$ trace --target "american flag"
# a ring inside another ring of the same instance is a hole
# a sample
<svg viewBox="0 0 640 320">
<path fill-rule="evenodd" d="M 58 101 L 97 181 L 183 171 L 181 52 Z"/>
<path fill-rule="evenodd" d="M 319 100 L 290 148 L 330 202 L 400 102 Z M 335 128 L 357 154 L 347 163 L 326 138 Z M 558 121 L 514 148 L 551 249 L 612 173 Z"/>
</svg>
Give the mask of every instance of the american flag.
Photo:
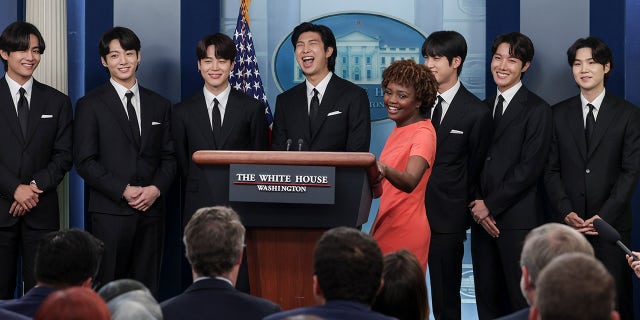
<svg viewBox="0 0 640 320">
<path fill-rule="evenodd" d="M 273 121 L 273 117 L 264 90 L 257 62 L 253 40 L 249 25 L 249 19 L 248 8 L 251 0 L 241 0 L 237 23 L 233 38 L 238 53 L 236 54 L 234 69 L 229 78 L 231 85 L 237 90 L 241 91 L 250 96 L 262 101 L 265 108 L 265 115 L 268 126 L 271 127 Z"/>
</svg>

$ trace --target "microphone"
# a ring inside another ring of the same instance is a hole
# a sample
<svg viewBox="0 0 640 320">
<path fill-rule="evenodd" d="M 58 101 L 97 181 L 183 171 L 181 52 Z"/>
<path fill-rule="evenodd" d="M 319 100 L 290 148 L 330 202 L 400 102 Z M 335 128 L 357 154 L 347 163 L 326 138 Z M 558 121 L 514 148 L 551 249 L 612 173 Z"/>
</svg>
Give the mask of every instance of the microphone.
<svg viewBox="0 0 640 320">
<path fill-rule="evenodd" d="M 304 140 L 301 138 L 299 138 L 298 141 L 298 151 L 301 151 L 303 143 L 304 143 Z"/>
<path fill-rule="evenodd" d="M 620 233 L 616 230 L 609 224 L 605 221 L 601 219 L 595 219 L 593 223 L 595 229 L 603 240 L 610 243 L 615 243 L 619 247 L 627 254 L 632 257 L 634 261 L 640 261 L 640 260 L 637 256 L 633 255 L 631 251 L 620 241 Z"/>
<path fill-rule="evenodd" d="M 286 140 L 286 151 L 289 151 L 292 143 L 292 138 L 291 140 L 290 138 Z"/>
</svg>

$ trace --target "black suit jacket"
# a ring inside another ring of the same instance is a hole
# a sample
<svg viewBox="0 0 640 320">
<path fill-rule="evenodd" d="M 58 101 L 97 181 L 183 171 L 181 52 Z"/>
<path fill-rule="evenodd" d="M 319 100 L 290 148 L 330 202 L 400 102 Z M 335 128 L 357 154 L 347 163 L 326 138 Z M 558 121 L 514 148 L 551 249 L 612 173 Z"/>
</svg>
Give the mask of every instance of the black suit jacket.
<svg viewBox="0 0 640 320">
<path fill-rule="evenodd" d="M 25 295 L 17 299 L 0 301 L 0 309 L 8 310 L 29 317 L 34 317 L 40 306 L 49 295 L 57 290 L 51 287 L 39 286 L 41 287 L 34 287 L 25 293 Z"/>
<path fill-rule="evenodd" d="M 486 157 L 481 177 L 481 197 L 496 220 L 498 229 L 531 229 L 543 223 L 544 218 L 538 184 L 541 179 L 547 160 L 552 130 L 551 119 L 551 110 L 548 104 L 541 98 L 522 86 L 518 91 L 509 104 L 493 134 L 492 142 Z M 493 110 L 495 95 L 485 100 L 489 110 Z"/>
<path fill-rule="evenodd" d="M 122 196 L 127 184 L 134 186 L 156 185 L 163 195 L 168 190 L 176 171 L 173 142 L 170 136 L 170 102 L 156 93 L 139 86 L 141 118 L 141 145 L 139 149 L 135 145 L 124 107 L 111 83 L 107 82 L 79 100 L 76 107 L 74 126 L 74 160 L 78 171 L 90 188 L 89 211 L 94 212 L 121 215 L 131 215 L 137 211 L 130 207 Z M 162 195 L 145 214 L 156 215 L 164 213 L 164 201 Z"/>
<path fill-rule="evenodd" d="M 636 187 L 640 162 L 640 115 L 637 107 L 626 101 L 612 95 L 607 92 L 600 107 L 591 140 L 591 148 L 587 151 L 584 130 L 584 122 L 582 112 L 582 104 L 579 95 L 559 103 L 553 107 L 553 118 L 554 128 L 548 165 L 545 176 L 545 183 L 552 206 L 561 222 L 569 212 L 576 212 L 582 219 L 587 219 L 596 214 L 620 231 L 630 231 L 632 224 L 632 214 L 630 200 Z"/>
<path fill-rule="evenodd" d="M 425 200 L 429 222 L 432 231 L 442 233 L 464 232 L 469 226 L 471 216 L 468 207 L 469 202 L 474 199 L 479 189 L 479 181 L 480 173 L 491 139 L 493 124 L 490 112 L 486 108 L 485 104 L 461 85 L 458 91 L 450 104 L 437 132 L 437 150 L 432 172 L 427 187 Z"/>
<path fill-rule="evenodd" d="M 212 205 L 212 196 L 216 186 L 210 186 L 205 178 L 203 168 L 195 164 L 192 160 L 193 153 L 199 150 L 269 150 L 269 139 L 264 107 L 261 102 L 234 89 L 231 89 L 227 103 L 220 137 L 214 137 L 212 131 L 204 95 L 202 91 L 175 106 L 172 115 L 172 133 L 181 174 L 185 185 L 185 216 L 184 223 L 188 222 L 188 218 L 199 208 Z"/>
<path fill-rule="evenodd" d="M 165 320 L 229 319 L 248 320 L 261 319 L 266 316 L 281 311 L 280 307 L 273 303 L 264 299 L 252 296 L 237 290 L 228 283 L 222 280 L 216 279 L 204 279 L 194 283 L 185 290 L 182 294 L 163 302 L 161 306 L 163 314 Z"/>
<path fill-rule="evenodd" d="M 370 143 L 370 114 L 368 97 L 365 90 L 358 86 L 333 74 L 328 84 L 320 105 L 317 120 L 319 124 L 315 132 L 310 132 L 308 112 L 308 103 L 306 91 L 306 82 L 303 82 L 277 96 L 273 127 L 272 150 L 287 150 L 287 139 L 292 139 L 291 150 L 299 150 L 299 140 L 302 139 L 302 151 L 335 151 L 368 152 Z"/>
<path fill-rule="evenodd" d="M 17 117 L 16 109 L 4 76 L 0 81 L 0 137 L 2 137 L 2 150 L 0 154 L 0 213 L 0 227 L 6 227 L 14 225 L 18 220 L 8 214 L 10 207 L 14 200 L 13 195 L 19 184 L 29 184 L 31 180 L 35 180 L 39 188 L 44 191 L 39 197 L 39 204 L 25 215 L 23 219 L 30 227 L 38 229 L 56 229 L 59 225 L 58 202 L 56 188 L 72 165 L 71 151 L 72 147 L 72 110 L 69 98 L 60 92 L 35 80 L 33 82 L 28 123 L 28 133 L 26 139 L 23 139 L 20 126 Z"/>
</svg>

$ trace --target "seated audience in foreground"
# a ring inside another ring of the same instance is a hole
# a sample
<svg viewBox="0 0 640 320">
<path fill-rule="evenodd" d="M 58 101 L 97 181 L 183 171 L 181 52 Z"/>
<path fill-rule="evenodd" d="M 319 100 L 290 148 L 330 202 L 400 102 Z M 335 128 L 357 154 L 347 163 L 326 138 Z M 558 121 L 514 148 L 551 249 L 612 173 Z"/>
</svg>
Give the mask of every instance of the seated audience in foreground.
<svg viewBox="0 0 640 320">
<path fill-rule="evenodd" d="M 339 227 L 326 231 L 317 243 L 314 253 L 314 262 L 313 289 L 318 306 L 304 307 L 279 313 L 266 317 L 265 320 L 285 319 L 295 315 L 312 315 L 327 319 L 347 319 L 351 320 L 368 319 L 394 319 L 371 310 L 371 306 L 382 285 L 383 256 L 380 248 L 372 237 L 353 228 Z"/>
<path fill-rule="evenodd" d="M 614 309 L 616 292 L 613 278 L 600 261 L 593 257 L 582 253 L 566 253 L 552 260 L 541 272 L 536 283 L 535 302 L 531 307 L 529 319 L 554 320 L 615 320 L 619 319 L 619 313 Z"/>
<path fill-rule="evenodd" d="M 535 283 L 540 273 L 546 265 L 555 258 L 565 253 L 580 252 L 593 257 L 594 251 L 591 245 L 585 237 L 577 231 L 569 226 L 558 223 L 547 223 L 532 230 L 527 234 L 521 254 L 520 262 L 522 273 L 520 284 L 522 293 L 529 305 L 533 305 L 535 301 Z M 530 308 L 526 308 L 503 317 L 498 320 L 525 320 L 529 318 Z"/>
<path fill-rule="evenodd" d="M 260 319 L 281 310 L 279 306 L 269 301 L 246 294 L 235 289 L 236 282 L 241 261 L 244 243 L 245 230 L 237 213 L 231 208 L 219 206 L 200 208 L 191 218 L 185 228 L 183 240 L 186 248 L 186 256 L 192 268 L 193 282 L 183 293 L 162 303 L 161 305 L 165 320 L 218 319 Z"/>
<path fill-rule="evenodd" d="M 403 320 L 427 320 L 429 317 L 428 293 L 426 285 L 425 275 L 418 260 L 410 251 L 402 249 L 398 251 L 386 254 L 384 257 L 383 275 L 384 285 L 378 294 L 372 307 L 372 310 Z"/>
<path fill-rule="evenodd" d="M 103 249 L 102 242 L 87 232 L 79 229 L 69 229 L 48 233 L 41 240 L 35 258 L 35 272 L 36 286 L 19 299 L 0 301 L 0 309 L 6 309 L 32 318 L 44 300 L 54 291 L 74 286 L 91 287 L 93 279 L 97 273 Z"/>
<path fill-rule="evenodd" d="M 13 312 L 8 310 L 0 309 L 0 319 L 5 320 L 25 320 L 32 319 L 18 313 Z"/>
<path fill-rule="evenodd" d="M 98 293 L 107 304 L 112 320 L 135 320 L 139 319 L 154 320 L 163 320 L 161 308 L 147 287 L 139 281 L 131 279 L 118 279 L 110 282 L 103 286 Z"/>
<path fill-rule="evenodd" d="M 35 315 L 34 320 L 111 320 L 108 309 L 102 298 L 95 292 L 91 289 L 86 287 L 72 287 L 54 292 L 47 297 Z"/>
</svg>

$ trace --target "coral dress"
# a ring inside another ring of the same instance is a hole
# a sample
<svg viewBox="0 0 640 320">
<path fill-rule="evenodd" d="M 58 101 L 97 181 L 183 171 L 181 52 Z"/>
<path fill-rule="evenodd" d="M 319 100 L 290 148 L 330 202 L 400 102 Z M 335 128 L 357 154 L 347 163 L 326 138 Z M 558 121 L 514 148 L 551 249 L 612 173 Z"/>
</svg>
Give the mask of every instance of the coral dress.
<svg viewBox="0 0 640 320">
<path fill-rule="evenodd" d="M 384 254 L 405 248 L 414 254 L 420 262 L 425 272 L 426 270 L 430 239 L 430 230 L 425 207 L 425 193 L 428 180 L 431 173 L 436 151 L 436 134 L 430 120 L 426 120 L 398 128 L 394 128 L 387 140 L 380 156 L 380 161 L 397 170 L 404 172 L 410 156 L 420 156 L 428 162 L 429 166 L 419 183 L 411 193 L 406 193 L 396 188 L 386 179 L 382 181 L 383 194 L 380 199 L 379 210 L 371 232 L 372 236 L 378 243 Z"/>
</svg>

